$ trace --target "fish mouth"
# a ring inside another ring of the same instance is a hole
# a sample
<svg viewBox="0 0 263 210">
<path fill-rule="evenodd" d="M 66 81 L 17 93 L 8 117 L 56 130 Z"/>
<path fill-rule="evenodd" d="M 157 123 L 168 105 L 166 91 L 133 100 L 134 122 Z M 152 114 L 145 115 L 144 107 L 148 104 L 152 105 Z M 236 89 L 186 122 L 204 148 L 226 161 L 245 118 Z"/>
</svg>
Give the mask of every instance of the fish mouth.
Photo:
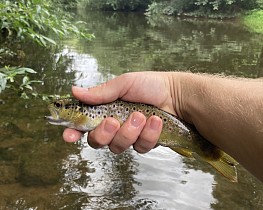
<svg viewBox="0 0 263 210">
<path fill-rule="evenodd" d="M 64 121 L 64 120 L 57 118 L 52 117 L 54 116 L 45 116 L 45 119 L 47 119 L 49 123 L 55 125 L 59 125 L 63 123 Z"/>
</svg>

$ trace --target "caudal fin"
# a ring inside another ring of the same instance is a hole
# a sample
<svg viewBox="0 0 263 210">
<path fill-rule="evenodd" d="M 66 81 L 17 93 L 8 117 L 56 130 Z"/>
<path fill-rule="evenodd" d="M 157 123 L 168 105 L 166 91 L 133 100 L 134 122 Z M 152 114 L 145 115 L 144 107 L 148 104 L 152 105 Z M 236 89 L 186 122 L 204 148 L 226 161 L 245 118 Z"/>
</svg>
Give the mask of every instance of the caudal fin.
<svg viewBox="0 0 263 210">
<path fill-rule="evenodd" d="M 220 173 L 227 178 L 232 182 L 238 182 L 237 172 L 236 168 L 234 164 L 231 164 L 222 159 L 217 159 L 219 160 L 210 161 L 212 160 L 206 161 L 212 166 Z"/>
<path fill-rule="evenodd" d="M 232 182 L 238 182 L 238 180 L 236 166 L 239 163 L 236 161 L 230 156 L 223 152 L 221 157 L 213 160 L 200 157 L 198 154 L 191 151 L 187 149 L 178 147 L 170 147 L 172 150 L 186 157 L 192 158 L 193 157 L 198 160 L 200 160 L 204 161 L 208 163 L 214 168 L 221 174 Z"/>
<path fill-rule="evenodd" d="M 212 160 L 211 159 L 201 158 L 198 154 L 194 153 L 193 152 L 193 157 L 194 155 L 195 159 L 201 159 L 206 162 L 208 163 L 214 168 L 221 174 L 229 180 L 229 181 L 234 182 L 238 182 L 238 178 L 237 173 L 236 166 L 238 163 L 231 157 L 225 153 L 223 153 L 223 154 L 220 158 Z"/>
</svg>

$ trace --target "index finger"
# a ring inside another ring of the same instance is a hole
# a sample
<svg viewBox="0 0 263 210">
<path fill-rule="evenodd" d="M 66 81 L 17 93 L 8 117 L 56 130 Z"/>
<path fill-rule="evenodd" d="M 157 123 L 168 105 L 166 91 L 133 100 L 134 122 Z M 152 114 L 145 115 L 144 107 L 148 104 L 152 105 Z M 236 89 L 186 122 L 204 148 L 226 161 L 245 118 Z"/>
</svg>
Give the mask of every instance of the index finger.
<svg viewBox="0 0 263 210">
<path fill-rule="evenodd" d="M 74 129 L 68 128 L 66 128 L 63 133 L 63 138 L 65 141 L 70 143 L 75 142 L 79 140 L 83 134 L 83 133 Z"/>
</svg>

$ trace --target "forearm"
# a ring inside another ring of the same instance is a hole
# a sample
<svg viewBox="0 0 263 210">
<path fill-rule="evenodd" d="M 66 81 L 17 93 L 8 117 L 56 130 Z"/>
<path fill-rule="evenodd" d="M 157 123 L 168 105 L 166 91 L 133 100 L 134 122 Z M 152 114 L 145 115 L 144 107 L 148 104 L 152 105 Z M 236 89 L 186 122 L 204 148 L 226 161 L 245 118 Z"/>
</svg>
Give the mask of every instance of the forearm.
<svg viewBox="0 0 263 210">
<path fill-rule="evenodd" d="M 194 124 L 198 131 L 207 139 L 231 155 L 239 162 L 260 179 L 263 180 L 263 171 L 261 161 L 263 157 L 263 85 L 262 81 L 252 80 L 228 79 L 211 76 L 180 73 L 175 73 L 174 77 L 177 84 L 176 93 L 175 93 L 177 101 L 175 104 L 178 115 L 190 123 Z"/>
</svg>

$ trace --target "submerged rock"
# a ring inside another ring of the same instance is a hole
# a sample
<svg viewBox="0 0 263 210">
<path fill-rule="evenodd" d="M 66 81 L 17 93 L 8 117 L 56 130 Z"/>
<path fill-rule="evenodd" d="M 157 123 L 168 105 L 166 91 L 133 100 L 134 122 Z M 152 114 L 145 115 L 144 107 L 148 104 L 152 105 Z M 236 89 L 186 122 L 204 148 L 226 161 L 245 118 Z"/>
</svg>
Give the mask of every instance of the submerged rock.
<svg viewBox="0 0 263 210">
<path fill-rule="evenodd" d="M 41 144 L 43 145 L 38 145 L 36 149 L 35 147 L 30 153 L 24 153 L 21 159 L 19 174 L 19 179 L 20 183 L 26 186 L 34 186 L 51 185 L 56 184 L 59 182 L 60 176 L 59 164 L 56 160 L 58 159 L 56 153 L 52 152 L 51 145 L 47 144 L 45 145 Z"/>
</svg>

